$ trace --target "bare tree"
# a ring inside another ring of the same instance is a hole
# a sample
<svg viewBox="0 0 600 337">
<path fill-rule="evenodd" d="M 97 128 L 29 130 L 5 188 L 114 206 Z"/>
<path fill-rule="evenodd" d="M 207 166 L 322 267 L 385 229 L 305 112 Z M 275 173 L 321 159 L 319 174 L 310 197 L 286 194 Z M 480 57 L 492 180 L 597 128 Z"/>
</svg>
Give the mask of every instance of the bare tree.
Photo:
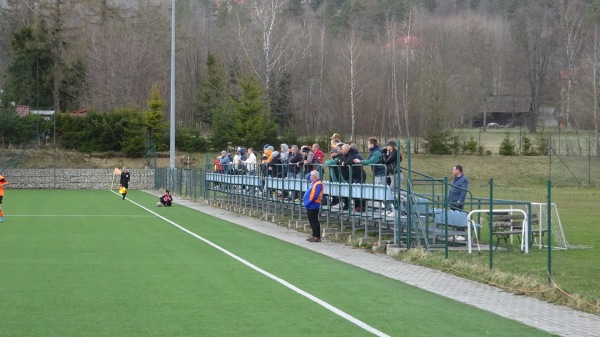
<svg viewBox="0 0 600 337">
<path fill-rule="evenodd" d="M 495 52 L 494 44 L 490 40 L 490 36 L 483 31 L 483 25 L 471 15 L 467 20 L 465 30 L 465 35 L 463 49 L 465 53 L 464 64 L 467 68 L 466 71 L 467 82 L 472 82 L 473 85 L 468 84 L 468 89 L 474 89 L 469 91 L 465 98 L 467 102 L 473 102 L 477 113 L 480 107 L 483 107 L 482 122 L 483 130 L 486 131 L 487 121 L 487 109 L 486 98 L 492 94 L 493 88 L 493 56 Z M 477 95 L 479 99 L 474 99 L 473 95 Z M 477 86 L 480 90 L 476 90 Z"/>
<path fill-rule="evenodd" d="M 515 49 L 516 63 L 520 64 L 523 68 L 522 73 L 529 86 L 529 91 L 531 98 L 531 112 L 528 116 L 528 126 L 531 132 L 536 132 L 537 128 L 540 106 L 547 101 L 550 95 L 548 72 L 550 65 L 554 58 L 558 47 L 558 19 L 555 13 L 550 9 L 533 4 L 529 7 L 523 7 L 514 20 L 512 30 L 512 36 Z"/>
<path fill-rule="evenodd" d="M 238 40 L 249 61 L 254 73 L 261 79 L 265 88 L 268 89 L 274 72 L 282 71 L 298 59 L 305 56 L 308 44 L 296 44 L 297 40 L 304 37 L 301 27 L 290 20 L 285 21 L 282 11 L 287 2 L 283 0 L 252 0 L 245 3 L 253 26 L 257 31 L 250 30 L 242 15 L 238 13 Z M 255 34 L 259 34 L 260 48 L 253 44 Z M 293 50 L 299 46 L 300 50 Z"/>
<path fill-rule="evenodd" d="M 362 97 L 365 89 L 372 80 L 365 83 L 359 84 L 357 82 L 357 75 L 364 70 L 364 66 L 359 63 L 362 53 L 360 40 L 356 36 L 355 29 L 353 28 L 345 35 L 345 48 L 341 50 L 343 58 L 347 61 L 347 82 L 349 86 L 349 99 L 351 123 L 351 132 L 350 141 L 356 141 L 356 107 L 357 103 Z"/>
<path fill-rule="evenodd" d="M 566 85 L 561 88 L 561 109 L 564 114 L 567 130 L 571 130 L 571 99 L 573 88 L 573 84 L 576 67 L 582 49 L 582 45 L 585 38 L 584 23 L 584 14 L 583 9 L 577 6 L 571 2 L 563 1 L 561 20 L 562 38 L 562 49 L 563 54 L 561 58 L 563 66 L 561 70 L 561 80 L 565 81 Z"/>
<path fill-rule="evenodd" d="M 169 75 L 169 39 L 168 34 L 153 33 L 146 28 L 152 26 L 158 31 L 168 31 L 168 22 L 166 17 L 162 15 L 157 7 L 143 7 L 135 10 L 139 14 L 123 22 L 116 20 L 104 29 L 97 26 L 90 27 L 90 40 L 87 46 L 87 76 L 86 81 L 87 87 L 85 102 L 88 107 L 103 110 L 113 109 L 119 107 L 139 107 L 144 106 L 147 99 L 147 94 L 153 83 L 157 82 L 166 91 Z M 165 91 L 160 94 L 166 96 Z"/>
</svg>

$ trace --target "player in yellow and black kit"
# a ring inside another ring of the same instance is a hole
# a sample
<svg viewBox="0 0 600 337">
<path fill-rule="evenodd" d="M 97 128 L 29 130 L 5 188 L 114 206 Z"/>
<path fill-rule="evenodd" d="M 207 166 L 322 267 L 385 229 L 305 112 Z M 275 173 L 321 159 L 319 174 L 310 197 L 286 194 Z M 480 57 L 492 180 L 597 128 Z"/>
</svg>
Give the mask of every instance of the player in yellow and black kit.
<svg viewBox="0 0 600 337">
<path fill-rule="evenodd" d="M 124 165 L 123 168 L 121 172 L 120 181 L 121 188 L 120 191 L 123 197 L 124 201 L 127 193 L 127 191 L 128 187 L 129 189 L 130 174 L 128 170 Z"/>
</svg>

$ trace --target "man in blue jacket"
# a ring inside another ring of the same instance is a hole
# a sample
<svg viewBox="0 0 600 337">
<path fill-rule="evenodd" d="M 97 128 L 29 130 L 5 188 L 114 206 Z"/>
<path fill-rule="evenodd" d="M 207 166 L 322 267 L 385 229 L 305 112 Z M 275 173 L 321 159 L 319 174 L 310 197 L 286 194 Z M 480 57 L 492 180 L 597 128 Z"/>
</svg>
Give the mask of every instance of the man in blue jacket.
<svg viewBox="0 0 600 337">
<path fill-rule="evenodd" d="M 450 189 L 448 195 L 448 202 L 452 209 L 457 210 L 464 210 L 464 203 L 468 189 L 468 181 L 467 177 L 463 173 L 463 167 L 457 164 L 457 165 L 453 167 L 453 174 L 454 178 L 451 184 Z"/>
<path fill-rule="evenodd" d="M 318 219 L 324 188 L 323 184 L 320 179 L 320 173 L 316 170 L 311 171 L 309 176 L 310 182 L 309 186 L 304 195 L 303 202 L 306 209 L 308 218 L 312 231 L 312 237 L 306 240 L 310 242 L 321 242 L 320 224 Z"/>
</svg>

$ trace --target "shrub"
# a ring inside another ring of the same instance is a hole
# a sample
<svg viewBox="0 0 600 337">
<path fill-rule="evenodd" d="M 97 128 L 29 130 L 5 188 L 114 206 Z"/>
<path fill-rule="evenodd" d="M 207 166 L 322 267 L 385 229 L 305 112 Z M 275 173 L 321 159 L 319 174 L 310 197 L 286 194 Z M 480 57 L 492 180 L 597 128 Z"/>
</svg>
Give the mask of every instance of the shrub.
<svg viewBox="0 0 600 337">
<path fill-rule="evenodd" d="M 550 153 L 550 141 L 548 136 L 544 134 L 541 133 L 536 136 L 536 150 L 538 154 L 543 155 L 549 155 Z"/>
<path fill-rule="evenodd" d="M 464 141 L 461 147 L 461 149 L 464 154 L 468 154 L 472 155 L 477 153 L 478 154 L 484 153 L 483 152 L 483 147 L 478 146 L 478 143 L 472 135 L 468 140 Z"/>
<path fill-rule="evenodd" d="M 425 147 L 427 151 L 431 154 L 452 154 L 451 147 L 449 144 L 449 134 L 445 132 L 441 133 L 437 133 L 427 139 L 426 140 Z"/>
<path fill-rule="evenodd" d="M 506 133 L 504 138 L 499 148 L 499 154 L 503 156 L 514 156 L 515 154 L 515 141 L 511 140 L 510 137 L 509 133 Z"/>
<path fill-rule="evenodd" d="M 537 154 L 534 148 L 530 138 L 527 136 L 523 136 L 522 139 L 522 155 L 527 156 L 533 156 Z"/>
<path fill-rule="evenodd" d="M 178 149 L 187 152 L 206 152 L 208 149 L 208 145 L 206 140 L 201 134 L 199 130 L 195 128 L 187 128 L 178 128 L 176 132 L 176 139 L 175 144 Z"/>
<path fill-rule="evenodd" d="M 462 147 L 460 143 L 459 136 L 451 136 L 453 137 L 449 137 L 449 143 L 448 145 L 453 155 L 454 154 L 459 154 Z"/>
</svg>

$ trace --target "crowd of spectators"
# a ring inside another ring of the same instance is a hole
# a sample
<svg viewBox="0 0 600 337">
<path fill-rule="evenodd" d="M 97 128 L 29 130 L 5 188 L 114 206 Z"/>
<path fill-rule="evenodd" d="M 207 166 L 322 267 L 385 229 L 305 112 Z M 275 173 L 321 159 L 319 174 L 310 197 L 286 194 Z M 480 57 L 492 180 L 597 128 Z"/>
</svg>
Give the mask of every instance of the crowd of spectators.
<svg viewBox="0 0 600 337">
<path fill-rule="evenodd" d="M 280 144 L 278 150 L 266 143 L 257 158 L 253 148 L 238 147 L 229 151 L 222 151 L 213 164 L 215 171 L 220 173 L 280 178 L 307 179 L 311 171 L 316 170 L 324 177 L 324 170 L 328 171 L 330 181 L 345 183 L 367 183 L 367 172 L 364 168 L 369 167 L 373 177 L 368 183 L 391 186 L 394 192 L 396 188 L 395 180 L 402 156 L 398 156 L 398 149 L 396 141 L 390 140 L 381 148 L 376 138 L 368 138 L 368 154 L 365 159 L 355 144 L 344 143 L 338 133 L 334 133 L 330 139 L 329 159 L 325 159 L 325 154 L 318 144 L 300 146 L 296 145 Z M 352 203 L 347 200 L 333 197 L 329 200 L 330 206 L 347 210 Z M 364 200 L 354 200 L 353 204 L 355 211 L 361 211 L 365 206 Z M 299 195 L 292 194 L 283 196 L 292 199 L 299 198 Z"/>
</svg>

